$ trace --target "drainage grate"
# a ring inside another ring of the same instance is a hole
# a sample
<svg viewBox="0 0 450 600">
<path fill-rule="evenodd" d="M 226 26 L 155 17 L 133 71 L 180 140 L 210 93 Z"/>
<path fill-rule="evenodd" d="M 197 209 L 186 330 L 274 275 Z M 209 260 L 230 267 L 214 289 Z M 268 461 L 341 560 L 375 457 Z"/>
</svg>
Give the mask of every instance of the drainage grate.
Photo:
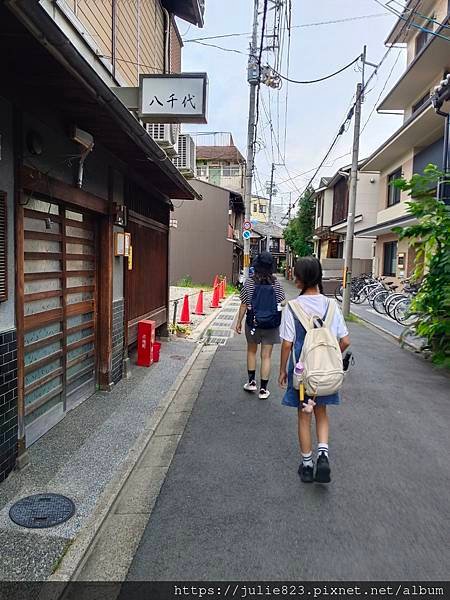
<svg viewBox="0 0 450 600">
<path fill-rule="evenodd" d="M 209 344 L 225 345 L 228 339 L 227 337 L 211 337 L 208 341 Z"/>
<path fill-rule="evenodd" d="M 28 528 L 46 528 L 55 526 L 68 520 L 75 514 L 75 506 L 72 500 L 62 495 L 49 493 L 50 494 L 39 494 L 23 498 L 11 507 L 9 513 L 11 520 L 18 525 Z"/>
</svg>

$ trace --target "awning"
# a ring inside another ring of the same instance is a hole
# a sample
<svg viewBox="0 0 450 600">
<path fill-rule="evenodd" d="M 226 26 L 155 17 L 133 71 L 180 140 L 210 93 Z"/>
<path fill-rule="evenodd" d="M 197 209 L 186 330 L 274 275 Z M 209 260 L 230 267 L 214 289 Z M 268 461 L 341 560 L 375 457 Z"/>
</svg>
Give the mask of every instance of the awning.
<svg viewBox="0 0 450 600">
<path fill-rule="evenodd" d="M 395 227 L 406 227 L 417 223 L 417 219 L 411 215 L 407 215 L 378 224 L 365 229 L 360 230 L 357 232 L 355 232 L 355 237 L 377 236 L 392 233 L 392 229 Z"/>
<path fill-rule="evenodd" d="M 444 120 L 441 116 L 436 114 L 432 106 L 429 105 L 420 110 L 409 119 L 380 147 L 370 156 L 360 169 L 362 172 L 373 171 L 382 171 L 391 168 L 392 164 L 399 160 L 404 155 L 413 150 L 417 151 L 426 147 L 438 139 L 443 136 Z"/>
<path fill-rule="evenodd" d="M 199 197 L 166 155 L 135 118 L 82 56 L 38 2 L 27 0 L 8 0 L 0 5 L 0 62 L 2 74 L 0 90 L 4 89 L 6 98 L 13 94 L 17 104 L 27 109 L 32 99 L 33 107 L 59 114 L 66 124 L 76 125 L 92 134 L 96 143 L 104 147 L 127 165 L 130 175 L 134 173 L 150 186 L 168 198 L 188 200 Z"/>
</svg>

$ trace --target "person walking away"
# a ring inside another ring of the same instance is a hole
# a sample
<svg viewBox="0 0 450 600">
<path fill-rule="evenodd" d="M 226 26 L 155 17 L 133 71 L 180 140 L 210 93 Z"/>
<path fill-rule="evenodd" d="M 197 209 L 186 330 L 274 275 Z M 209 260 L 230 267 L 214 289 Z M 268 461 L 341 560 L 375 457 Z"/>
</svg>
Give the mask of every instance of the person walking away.
<svg viewBox="0 0 450 600">
<path fill-rule="evenodd" d="M 311 256 L 298 259 L 294 269 L 295 282 L 300 294 L 296 299 L 290 302 L 284 312 L 280 330 L 280 336 L 282 340 L 279 384 L 286 389 L 282 402 L 283 405 L 298 408 L 298 434 L 302 459 L 298 471 L 302 481 L 308 483 L 315 481 L 322 483 L 331 482 L 331 471 L 329 461 L 329 423 L 327 411 L 327 405 L 338 405 L 340 401 L 338 391 L 327 395 L 305 396 L 305 401 L 301 403 L 299 390 L 294 388 L 295 382 L 294 366 L 297 367 L 295 373 L 301 372 L 303 365 L 298 364 L 307 333 L 306 328 L 327 327 L 332 335 L 330 340 L 338 343 L 334 351 L 343 353 L 351 345 L 346 324 L 342 314 L 334 299 L 330 299 L 323 295 L 321 264 L 317 258 Z M 311 432 L 312 410 L 313 404 L 318 445 L 317 452 L 316 468 L 314 473 Z M 313 352 L 319 353 L 317 360 L 320 364 L 320 353 L 333 351 L 333 346 L 317 345 Z M 341 362 L 342 353 L 337 359 Z"/>
<path fill-rule="evenodd" d="M 274 263 L 272 255 L 268 252 L 264 251 L 257 256 L 253 264 L 253 275 L 246 280 L 240 294 L 241 304 L 235 330 L 240 335 L 242 331 L 242 321 L 246 314 L 245 332 L 247 343 L 247 358 L 248 380 L 244 386 L 244 390 L 252 393 L 258 390 L 256 379 L 256 367 L 258 346 L 261 345 L 261 361 L 259 399 L 265 399 L 269 398 L 268 382 L 270 377 L 272 352 L 274 344 L 280 344 L 279 327 L 281 320 L 282 306 L 285 302 L 285 293 L 277 278 L 273 275 Z"/>
</svg>

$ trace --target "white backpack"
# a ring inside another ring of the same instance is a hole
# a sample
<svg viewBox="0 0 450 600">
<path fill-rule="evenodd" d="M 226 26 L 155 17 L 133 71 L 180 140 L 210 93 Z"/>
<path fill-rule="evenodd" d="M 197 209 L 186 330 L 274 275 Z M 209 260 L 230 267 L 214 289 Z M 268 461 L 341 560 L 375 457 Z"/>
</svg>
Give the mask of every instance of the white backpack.
<svg viewBox="0 0 450 600">
<path fill-rule="evenodd" d="M 325 319 L 307 314 L 295 299 L 289 302 L 290 307 L 307 332 L 305 338 L 301 353 L 300 360 L 303 364 L 304 370 L 302 375 L 297 376 L 294 369 L 294 388 L 298 390 L 302 382 L 305 387 L 306 394 L 312 397 L 330 395 L 338 391 L 342 385 L 344 376 L 342 355 L 338 341 L 330 329 L 336 307 L 334 300 L 330 299 Z M 315 327 L 313 322 L 319 318 L 324 324 L 320 327 Z M 294 368 L 296 364 L 294 345 L 293 347 Z"/>
</svg>

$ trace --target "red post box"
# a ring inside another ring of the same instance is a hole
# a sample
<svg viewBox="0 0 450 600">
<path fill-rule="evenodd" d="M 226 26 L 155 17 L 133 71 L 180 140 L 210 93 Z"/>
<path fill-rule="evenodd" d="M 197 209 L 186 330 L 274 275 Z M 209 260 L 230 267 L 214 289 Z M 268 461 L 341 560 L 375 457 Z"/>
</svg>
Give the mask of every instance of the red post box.
<svg viewBox="0 0 450 600">
<path fill-rule="evenodd" d="M 155 333 L 156 325 L 155 321 L 147 320 L 143 320 L 138 323 L 138 354 L 137 365 L 148 367 L 153 363 L 153 345 L 155 341 Z"/>
</svg>

